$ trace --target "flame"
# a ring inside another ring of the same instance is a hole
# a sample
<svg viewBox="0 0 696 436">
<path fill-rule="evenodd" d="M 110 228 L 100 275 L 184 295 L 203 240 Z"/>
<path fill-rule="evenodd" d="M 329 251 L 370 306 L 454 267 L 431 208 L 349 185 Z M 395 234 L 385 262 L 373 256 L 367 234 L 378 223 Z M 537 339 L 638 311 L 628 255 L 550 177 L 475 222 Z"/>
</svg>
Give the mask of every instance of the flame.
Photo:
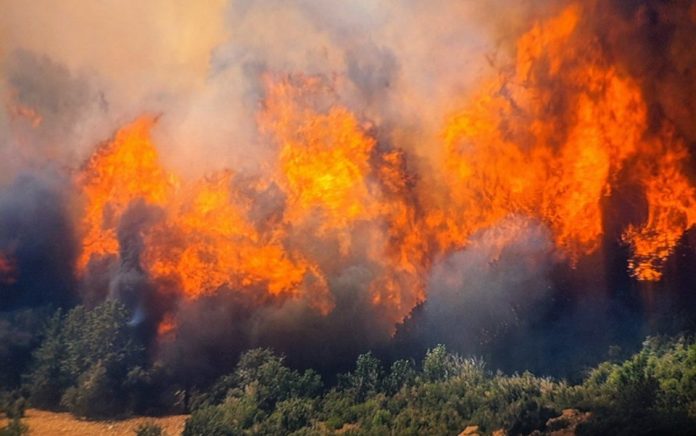
<svg viewBox="0 0 696 436">
<path fill-rule="evenodd" d="M 165 217 L 146 231 L 142 266 L 152 278 L 173 281 L 179 284 L 183 296 L 193 298 L 225 287 L 231 290 L 247 290 L 264 289 L 271 295 L 299 295 L 301 289 L 318 294 L 310 303 L 324 313 L 331 307 L 324 279 L 317 269 L 300 255 L 285 250 L 277 232 L 260 234 L 246 216 L 250 202 L 234 190 L 231 172 L 225 171 L 194 183 L 186 183 L 163 168 L 149 134 L 154 119 L 143 117 L 120 130 L 112 141 L 102 146 L 87 163 L 77 178 L 87 205 L 82 225 L 83 231 L 82 252 L 78 261 L 78 270 L 83 271 L 92 259 L 110 255 L 118 255 L 119 246 L 116 234 L 119 221 L 131 202 L 140 199 L 163 210 Z"/>
<path fill-rule="evenodd" d="M 438 142 L 432 144 L 435 170 L 415 175 L 408 159 L 413 158 L 397 145 L 378 142 L 377 127 L 342 105 L 334 87 L 337 80 L 297 74 L 264 76 L 265 95 L 257 119 L 260 136 L 274 146 L 275 158 L 261 174 L 250 177 L 225 168 L 200 180 L 189 180 L 164 168 L 149 134 L 155 119 L 144 116 L 123 128 L 88 160 L 75 180 L 85 200 L 82 251 L 76 266 L 82 274 L 94 259 L 119 255 L 118 223 L 130 204 L 137 199 L 160 208 L 163 217 L 143 232 L 142 267 L 153 281 L 173 285 L 184 298 L 194 299 L 219 290 L 252 294 L 262 305 L 291 299 L 303 301 L 323 315 L 335 307 L 328 277 L 346 270 L 358 261 L 364 262 L 368 277 L 364 295 L 393 327 L 426 298 L 425 283 L 431 264 L 454 250 L 465 248 L 474 233 L 509 221 L 509 217 L 527 217 L 544 224 L 552 234 L 556 250 L 572 264 L 600 249 L 604 232 L 603 203 L 615 190 L 622 174 L 631 174 L 643 188 L 648 208 L 645 222 L 625 228 L 622 239 L 633 251 L 627 267 L 638 280 L 660 280 L 662 268 L 685 231 L 696 223 L 696 193 L 685 171 L 689 152 L 685 144 L 666 123 L 657 135 L 648 126 L 648 108 L 639 83 L 607 58 L 599 41 L 589 37 L 584 18 L 592 10 L 576 3 L 534 26 L 518 39 L 511 68 L 483 81 L 466 103 L 445 117 Z M 172 314 L 166 314 L 159 328 L 162 336 L 177 328 Z"/>
<path fill-rule="evenodd" d="M 470 235 L 480 229 L 488 227 L 513 213 L 538 217 L 552 229 L 557 246 L 573 261 L 596 250 L 603 232 L 601 200 L 610 194 L 615 176 L 638 148 L 646 127 L 647 110 L 638 85 L 628 77 L 623 76 L 603 60 L 597 44 L 579 44 L 573 40 L 583 10 L 573 4 L 556 17 L 535 26 L 518 40 L 516 67 L 514 71 L 485 84 L 466 109 L 452 116 L 444 128 L 446 201 L 448 206 L 429 215 L 428 224 L 436 234 L 442 248 L 465 246 Z"/>
<path fill-rule="evenodd" d="M 633 255 L 629 262 L 629 268 L 633 276 L 640 280 L 657 281 L 662 278 L 662 268 L 684 233 L 696 223 L 696 191 L 685 174 L 685 165 L 689 155 L 685 143 L 675 138 L 671 130 L 665 130 L 660 138 L 646 145 L 645 157 L 636 169 L 637 178 L 643 185 L 648 207 L 648 215 L 645 223 L 639 226 L 629 226 L 624 233 L 622 238 L 631 248 Z"/>
<path fill-rule="evenodd" d="M 301 228 L 317 224 L 315 235 L 321 239 L 337 238 L 340 254 L 348 258 L 357 249 L 352 238 L 355 227 L 363 223 L 379 223 L 371 231 L 369 249 L 365 254 L 374 264 L 377 270 L 369 289 L 373 302 L 385 310 L 385 316 L 394 322 L 400 321 L 416 304 L 424 299 L 424 288 L 422 276 L 424 257 L 424 238 L 415 214 L 405 167 L 405 156 L 401 150 L 380 148 L 368 132 L 371 126 L 361 122 L 346 108 L 331 102 L 331 86 L 319 78 L 298 75 L 283 81 L 266 77 L 267 94 L 265 110 L 258 119 L 263 131 L 269 133 L 279 147 L 278 182 L 287 194 L 288 202 L 284 218 L 289 225 Z"/>
<path fill-rule="evenodd" d="M 141 199 L 153 205 L 163 205 L 171 196 L 177 182 L 174 176 L 163 170 L 159 163 L 157 151 L 149 136 L 149 132 L 155 118 L 145 116 L 120 130 L 112 141 L 102 145 L 86 164 L 77 177 L 77 183 L 80 187 L 86 203 L 82 225 L 83 232 L 82 251 L 78 259 L 78 271 L 83 272 L 91 259 L 109 255 L 117 255 L 119 246 L 116 236 L 117 227 L 121 217 L 131 202 L 137 199 Z"/>
<path fill-rule="evenodd" d="M 234 191 L 232 172 L 222 172 L 195 184 L 170 209 L 169 220 L 148 241 L 145 262 L 148 270 L 156 277 L 174 277 L 179 280 L 186 296 L 193 297 L 225 286 L 240 289 L 256 289 L 261 287 L 272 295 L 288 294 L 297 296 L 301 287 L 307 287 L 310 292 L 322 294 L 322 298 L 313 302 L 325 313 L 331 307 L 323 277 L 314 266 L 300 255 L 284 249 L 278 228 L 266 234 L 260 233 L 246 217 L 251 205 L 249 199 Z"/>
<path fill-rule="evenodd" d="M 268 92 L 266 110 L 259 120 L 262 126 L 268 125 L 267 130 L 272 133 L 280 148 L 279 159 L 280 180 L 288 196 L 289 205 L 285 218 L 292 223 L 309 220 L 313 213 L 320 213 L 319 233 L 325 235 L 333 231 L 339 232 L 342 252 L 347 252 L 349 243 L 346 232 L 352 223 L 360 219 L 370 219 L 375 216 L 377 203 L 369 191 L 365 180 L 370 168 L 369 160 L 376 142 L 363 132 L 356 118 L 346 108 L 334 106 L 328 109 L 327 113 L 321 113 L 301 104 L 302 98 L 321 91 L 321 83 L 318 78 L 297 77 L 294 82 L 284 81 L 274 84 L 267 81 Z"/>
</svg>

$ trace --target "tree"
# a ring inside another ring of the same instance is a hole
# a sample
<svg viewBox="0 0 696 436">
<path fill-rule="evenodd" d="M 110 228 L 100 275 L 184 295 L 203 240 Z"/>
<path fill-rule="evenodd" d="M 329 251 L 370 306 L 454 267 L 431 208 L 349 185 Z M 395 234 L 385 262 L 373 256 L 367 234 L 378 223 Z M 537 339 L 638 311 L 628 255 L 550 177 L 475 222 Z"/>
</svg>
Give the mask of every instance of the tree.
<svg viewBox="0 0 696 436">
<path fill-rule="evenodd" d="M 384 388 L 387 393 L 393 395 L 405 386 L 409 386 L 415 381 L 416 375 L 415 364 L 413 360 L 409 359 L 407 360 L 398 360 L 392 363 L 389 374 L 387 376 L 384 383 Z"/>
<path fill-rule="evenodd" d="M 431 381 L 437 381 L 444 380 L 456 374 L 461 360 L 458 356 L 448 353 L 445 346 L 440 344 L 434 348 L 428 350 L 423 361 L 423 374 L 426 380 Z"/>
<path fill-rule="evenodd" d="M 356 362 L 356 367 L 354 371 L 343 377 L 343 383 L 346 389 L 351 392 L 355 400 L 359 402 L 364 400 L 368 397 L 378 392 L 381 387 L 382 372 L 381 362 L 370 352 L 359 355 Z"/>
<path fill-rule="evenodd" d="M 31 402 L 34 406 L 51 409 L 57 407 L 65 390 L 72 384 L 72 380 L 63 367 L 63 360 L 67 353 L 66 342 L 64 338 L 62 326 L 63 318 L 62 313 L 59 309 L 49 321 L 45 329 L 44 340 L 34 353 L 34 362 L 32 370 L 27 378 L 27 385 Z"/>
<path fill-rule="evenodd" d="M 48 324 L 44 340 L 34 354 L 34 367 L 26 380 L 32 404 L 40 407 L 55 408 L 62 406 L 80 416 L 103 417 L 129 413 L 130 397 L 127 380 L 133 369 L 146 365 L 145 349 L 135 331 L 129 324 L 131 316 L 123 305 L 115 301 L 108 301 L 88 312 L 82 305 L 74 308 L 64 317 L 58 311 Z"/>
</svg>

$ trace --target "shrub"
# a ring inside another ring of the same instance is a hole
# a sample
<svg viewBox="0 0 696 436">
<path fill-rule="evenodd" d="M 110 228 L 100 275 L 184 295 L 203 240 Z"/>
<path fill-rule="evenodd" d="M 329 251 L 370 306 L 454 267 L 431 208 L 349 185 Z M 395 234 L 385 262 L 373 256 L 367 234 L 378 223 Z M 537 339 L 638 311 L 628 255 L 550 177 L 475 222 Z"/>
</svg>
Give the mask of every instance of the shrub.
<svg viewBox="0 0 696 436">
<path fill-rule="evenodd" d="M 0 428 L 0 436 L 20 436 L 28 434 L 28 427 L 22 423 L 19 418 L 13 418 L 7 426 Z"/>
<path fill-rule="evenodd" d="M 163 431 L 162 427 L 154 423 L 141 423 L 136 429 L 136 436 L 163 436 Z"/>
<path fill-rule="evenodd" d="M 186 421 L 182 436 L 232 436 L 239 433 L 235 427 L 230 423 L 226 421 L 224 412 L 220 406 L 207 406 L 194 411 Z"/>
</svg>

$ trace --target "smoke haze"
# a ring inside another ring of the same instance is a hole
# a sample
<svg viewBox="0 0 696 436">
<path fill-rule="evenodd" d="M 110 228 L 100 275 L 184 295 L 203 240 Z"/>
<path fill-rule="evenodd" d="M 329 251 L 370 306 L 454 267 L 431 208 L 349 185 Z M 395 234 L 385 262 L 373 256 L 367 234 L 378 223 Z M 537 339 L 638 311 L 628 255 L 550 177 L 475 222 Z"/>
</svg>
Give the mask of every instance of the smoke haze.
<svg viewBox="0 0 696 436">
<path fill-rule="evenodd" d="M 318 367 L 328 372 L 344 367 L 370 348 L 389 356 L 418 353 L 440 341 L 463 353 L 483 353 L 501 367 L 558 372 L 599 359 L 614 342 L 630 348 L 645 333 L 693 328 L 692 228 L 696 221 L 696 189 L 693 175 L 696 102 L 696 3 L 689 1 L 461 1 L 359 1 L 345 2 L 214 0 L 203 2 L 163 1 L 0 1 L 0 309 L 6 311 L 50 303 L 95 305 L 111 297 L 124 302 L 151 343 L 152 355 L 196 382 L 230 368 L 242 349 L 269 345 L 286 354 L 293 365 Z"/>
</svg>

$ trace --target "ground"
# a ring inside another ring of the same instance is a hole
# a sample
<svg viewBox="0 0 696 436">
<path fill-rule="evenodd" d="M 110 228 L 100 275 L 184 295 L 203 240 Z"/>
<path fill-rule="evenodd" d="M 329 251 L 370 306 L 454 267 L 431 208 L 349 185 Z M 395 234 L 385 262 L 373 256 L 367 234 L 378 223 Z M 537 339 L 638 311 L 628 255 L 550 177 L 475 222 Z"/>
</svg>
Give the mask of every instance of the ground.
<svg viewBox="0 0 696 436">
<path fill-rule="evenodd" d="M 29 427 L 29 435 L 34 436 L 98 436 L 135 435 L 135 430 L 141 423 L 152 422 L 161 426 L 166 436 L 181 435 L 187 415 L 179 415 L 156 418 L 138 417 L 116 421 L 89 421 L 79 419 L 68 413 L 58 413 L 34 409 L 28 409 L 22 422 Z M 7 420 L 0 418 L 0 427 L 7 425 Z"/>
</svg>

